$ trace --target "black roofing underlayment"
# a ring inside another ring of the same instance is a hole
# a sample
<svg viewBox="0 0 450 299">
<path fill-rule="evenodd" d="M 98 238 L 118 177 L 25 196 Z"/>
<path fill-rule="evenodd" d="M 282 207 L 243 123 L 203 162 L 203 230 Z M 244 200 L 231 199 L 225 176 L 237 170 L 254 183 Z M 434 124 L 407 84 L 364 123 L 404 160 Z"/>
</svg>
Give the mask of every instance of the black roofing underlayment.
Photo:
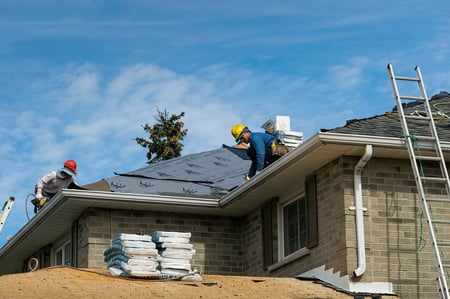
<svg viewBox="0 0 450 299">
<path fill-rule="evenodd" d="M 154 164 L 123 174 L 118 174 L 112 178 L 105 179 L 109 186 L 111 191 L 128 193 L 199 197 L 218 198 L 226 194 L 244 182 L 244 177 L 250 166 L 251 162 L 248 157 L 245 150 L 231 147 L 225 145 L 218 149 L 179 157 Z"/>
</svg>

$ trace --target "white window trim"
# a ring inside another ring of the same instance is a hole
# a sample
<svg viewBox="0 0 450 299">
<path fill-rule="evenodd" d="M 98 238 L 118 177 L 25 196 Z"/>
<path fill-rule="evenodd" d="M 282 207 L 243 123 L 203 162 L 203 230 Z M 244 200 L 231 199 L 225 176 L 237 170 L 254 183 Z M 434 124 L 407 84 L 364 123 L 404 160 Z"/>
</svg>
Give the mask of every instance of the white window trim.
<svg viewBox="0 0 450 299">
<path fill-rule="evenodd" d="M 283 202 L 279 201 L 277 205 L 277 216 L 278 238 L 278 263 L 274 264 L 273 266 L 277 265 L 278 268 L 280 263 L 283 265 L 292 261 L 309 253 L 309 249 L 305 247 L 301 248 L 287 256 L 284 256 L 284 237 L 283 208 L 288 205 L 292 203 L 302 197 L 307 195 L 303 192 Z"/>
<path fill-rule="evenodd" d="M 291 254 L 282 260 L 268 267 L 267 270 L 270 272 L 275 270 L 281 267 L 294 261 L 295 260 L 307 255 L 310 254 L 310 249 L 306 248 L 302 248 L 297 251 Z"/>
</svg>

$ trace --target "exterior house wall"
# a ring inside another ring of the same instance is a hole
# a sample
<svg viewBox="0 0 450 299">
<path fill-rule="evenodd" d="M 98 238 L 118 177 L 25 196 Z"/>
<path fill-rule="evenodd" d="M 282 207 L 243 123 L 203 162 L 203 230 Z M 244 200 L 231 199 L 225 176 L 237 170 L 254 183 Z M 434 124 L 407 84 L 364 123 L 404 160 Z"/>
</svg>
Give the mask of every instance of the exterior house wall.
<svg viewBox="0 0 450 299">
<path fill-rule="evenodd" d="M 360 157 L 343 157 L 339 159 L 340 185 L 333 184 L 336 191 L 343 194 L 344 205 L 336 208 L 341 208 L 344 219 L 334 217 L 328 219 L 334 219 L 334 224 L 330 223 L 330 227 L 345 225 L 345 231 L 339 230 L 338 235 L 332 237 L 333 233 L 324 233 L 323 224 L 325 220 L 319 211 L 319 226 L 321 238 L 336 238 L 345 241 L 345 246 L 335 246 L 337 253 L 331 258 L 339 258 L 337 262 L 326 261 L 325 265 L 333 265 L 334 271 L 340 271 L 341 275 L 348 274 L 351 280 L 363 282 L 392 282 L 394 291 L 402 298 L 439 298 L 436 280 L 437 270 L 434 257 L 428 236 L 426 222 L 420 215 L 422 210 L 409 160 L 371 159 L 362 172 L 362 185 L 363 207 L 368 209 L 364 214 L 366 269 L 363 275 L 357 279 L 352 273 L 358 266 L 355 213 L 348 208 L 355 205 L 354 199 L 353 172 Z M 437 196 L 442 195 L 444 186 L 434 183 L 432 188 L 428 188 L 428 193 Z M 450 211 L 436 208 L 433 212 L 435 218 L 443 219 Z M 428 240 L 426 245 L 422 248 L 418 249 L 422 245 L 421 237 Z M 324 207 L 320 202 L 321 194 L 319 200 L 319 210 Z M 322 251 L 321 242 L 316 250 Z M 322 185 L 319 174 L 318 186 Z M 343 195 L 336 194 L 340 199 Z M 324 245 L 331 246 L 330 242 Z"/>
<path fill-rule="evenodd" d="M 317 198 L 319 225 L 319 245 L 308 250 L 308 253 L 290 262 L 262 273 L 259 266 L 247 269 L 254 269 L 254 275 L 294 276 L 324 264 L 327 269 L 331 268 L 342 276 L 347 275 L 353 282 L 391 282 L 395 292 L 402 298 L 439 298 L 436 280 L 437 274 L 434 257 L 429 240 L 423 248 L 417 249 L 422 244 L 421 237 L 428 239 L 426 221 L 419 216 L 422 210 L 410 165 L 408 160 L 372 159 L 362 171 L 362 184 L 363 206 L 368 209 L 364 214 L 366 270 L 360 278 L 353 277 L 353 272 L 358 266 L 355 212 L 349 209 L 354 205 L 354 169 L 360 157 L 341 157 L 323 167 L 316 172 L 317 182 Z M 435 196 L 442 195 L 443 186 L 435 185 L 427 190 Z M 440 208 L 433 211 L 435 218 L 450 214 L 450 211 Z M 256 258 L 262 255 L 257 250 L 253 249 L 252 255 Z M 244 258 L 244 264 L 249 264 L 247 260 L 250 256 Z M 257 223 L 260 221 L 252 221 L 248 223 Z M 261 235 L 256 229 L 256 235 Z M 252 261 L 255 265 L 260 262 Z"/>
<path fill-rule="evenodd" d="M 393 283 L 394 290 L 402 298 L 439 298 L 436 280 L 437 276 L 437 270 L 434 257 L 428 236 L 426 221 L 420 216 L 422 209 L 409 160 L 402 161 L 383 159 L 372 159 L 363 173 L 363 194 L 364 206 L 368 208 L 365 218 L 367 269 L 363 279 L 373 281 L 388 281 Z M 427 189 L 428 194 L 436 197 L 442 195 L 442 188 L 445 186 L 434 183 L 432 188 Z M 433 209 L 433 216 L 437 219 L 443 219 L 450 211 L 442 209 Z M 422 243 L 421 237 L 427 240 L 426 245 Z"/>
<path fill-rule="evenodd" d="M 243 256 L 243 268 L 242 275 L 261 276 L 268 276 L 263 270 L 263 265 L 262 256 L 263 256 L 261 217 L 261 213 L 260 209 L 254 209 L 250 214 L 246 216 L 242 222 Z"/>
<path fill-rule="evenodd" d="M 323 265 L 350 277 L 354 282 L 391 282 L 395 292 L 402 298 L 439 298 L 436 280 L 437 274 L 434 257 L 429 240 L 423 248 L 418 249 L 422 242 L 420 237 L 428 239 L 426 221 L 419 216 L 422 210 L 409 160 L 371 159 L 362 172 L 362 184 L 363 206 L 368 209 L 364 214 L 366 269 L 361 278 L 355 278 L 352 273 L 358 266 L 355 212 L 348 209 L 355 205 L 353 180 L 354 169 L 360 157 L 341 157 L 317 171 L 319 231 L 319 246 L 310 250 L 310 254 L 279 270 L 280 274 L 288 273 L 294 275 L 318 266 Z M 428 193 L 438 197 L 443 194 L 443 186 L 435 183 L 432 188 L 428 188 Z M 440 208 L 432 211 L 436 219 L 443 219 L 450 211 Z"/>
<path fill-rule="evenodd" d="M 103 252 L 111 243 L 112 238 L 118 233 L 145 234 L 150 234 L 155 231 L 168 231 L 191 232 L 192 236 L 190 240 L 196 252 L 190 264 L 201 272 L 212 274 L 231 274 L 242 273 L 242 246 L 240 223 L 239 218 L 187 214 L 183 215 L 170 213 L 99 209 L 88 209 L 78 221 L 79 233 L 79 244 L 78 253 L 79 267 L 105 268 L 106 266 L 103 260 Z"/>
<path fill-rule="evenodd" d="M 88 252 L 89 246 L 88 239 L 89 235 L 88 230 L 88 223 L 86 213 L 81 215 L 76 224 L 77 226 L 77 234 L 78 234 L 76 250 L 76 266 L 82 268 L 88 268 Z"/>
</svg>

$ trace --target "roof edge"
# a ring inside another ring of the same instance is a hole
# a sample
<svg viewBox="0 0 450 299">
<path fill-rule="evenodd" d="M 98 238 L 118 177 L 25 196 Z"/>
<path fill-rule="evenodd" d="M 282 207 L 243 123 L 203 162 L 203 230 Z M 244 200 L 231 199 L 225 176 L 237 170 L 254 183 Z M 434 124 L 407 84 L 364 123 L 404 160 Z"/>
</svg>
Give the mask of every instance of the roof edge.
<svg viewBox="0 0 450 299">
<path fill-rule="evenodd" d="M 406 149 L 405 143 L 403 138 L 363 135 L 353 135 L 340 133 L 324 132 L 318 132 L 288 154 L 284 156 L 275 163 L 271 165 L 264 171 L 257 176 L 232 191 L 225 196 L 221 198 L 219 203 L 221 207 L 225 207 L 229 205 L 237 198 L 244 193 L 249 191 L 255 187 L 264 183 L 272 174 L 277 172 L 291 163 L 307 155 L 322 145 L 331 144 L 337 144 L 354 146 L 357 145 L 363 146 L 370 144 L 375 147 L 402 148 Z M 442 149 L 450 152 L 450 142 L 442 142 L 441 140 Z M 425 147 L 433 148 L 433 145 L 431 143 L 422 145 Z"/>
<path fill-rule="evenodd" d="M 154 195 L 143 194 L 123 193 L 104 191 L 76 190 L 65 189 L 60 192 L 47 203 L 44 209 L 41 210 L 22 227 L 0 250 L 0 257 L 16 247 L 25 238 L 44 222 L 46 218 L 51 216 L 59 208 L 67 202 L 76 199 L 81 199 L 92 202 L 92 207 L 97 206 L 99 202 L 111 201 L 112 200 L 118 203 L 134 203 L 170 205 L 192 207 L 213 208 L 220 208 L 218 198 L 212 198 L 177 197 L 174 196 Z"/>
</svg>

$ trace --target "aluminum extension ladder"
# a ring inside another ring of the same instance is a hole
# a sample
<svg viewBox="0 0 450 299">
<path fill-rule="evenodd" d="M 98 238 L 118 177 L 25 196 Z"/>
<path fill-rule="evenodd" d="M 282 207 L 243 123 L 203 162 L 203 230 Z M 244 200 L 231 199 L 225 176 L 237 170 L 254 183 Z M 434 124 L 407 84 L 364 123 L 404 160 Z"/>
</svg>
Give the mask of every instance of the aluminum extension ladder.
<svg viewBox="0 0 450 299">
<path fill-rule="evenodd" d="M 450 241 L 446 241 L 437 239 L 437 229 L 441 233 L 450 228 L 450 221 L 443 219 L 433 219 L 432 206 L 433 202 L 437 205 L 447 203 L 450 207 L 450 182 L 440 142 L 433 117 L 433 113 L 426 92 L 422 76 L 419 67 L 415 67 L 416 77 L 407 77 L 395 76 L 392 64 L 387 65 L 396 101 L 398 113 L 402 127 L 405 140 L 418 191 L 422 204 L 422 212 L 426 220 L 438 271 L 438 285 L 441 298 L 450 299 L 446 274 L 450 264 L 443 263 L 444 258 L 442 248 L 450 248 Z M 402 104 L 402 100 L 423 102 L 423 105 L 426 115 L 405 115 Z M 418 84 L 421 94 L 420 96 L 408 96 L 400 95 L 397 82 L 404 81 L 414 82 Z M 445 196 L 433 197 L 428 194 L 427 187 L 434 183 L 445 184 L 446 193 Z M 411 122 L 423 124 L 428 123 L 429 131 L 429 135 L 423 136 L 418 136 L 410 134 L 415 130 Z M 438 163 L 441 173 L 438 177 L 435 172 L 429 176 L 429 169 L 426 174 L 424 172 L 423 163 L 428 163 L 432 166 L 431 169 L 435 169 Z"/>
<path fill-rule="evenodd" d="M 5 202 L 1 211 L 0 212 L 0 231 L 1 231 L 4 225 L 9 214 L 14 203 L 14 198 L 13 196 L 9 196 L 11 197 Z"/>
</svg>

